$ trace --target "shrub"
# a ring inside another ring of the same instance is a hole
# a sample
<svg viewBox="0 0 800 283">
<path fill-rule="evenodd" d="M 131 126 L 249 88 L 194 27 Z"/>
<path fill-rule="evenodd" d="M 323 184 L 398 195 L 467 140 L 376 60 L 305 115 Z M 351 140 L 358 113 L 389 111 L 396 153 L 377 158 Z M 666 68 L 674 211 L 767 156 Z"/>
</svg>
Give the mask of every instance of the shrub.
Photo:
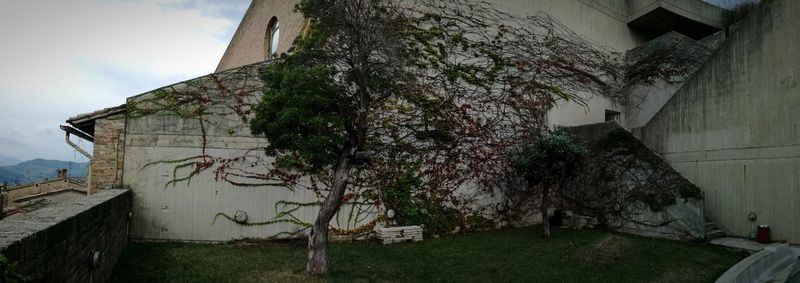
<svg viewBox="0 0 800 283">
<path fill-rule="evenodd" d="M 394 184 L 382 190 L 382 201 L 390 208 L 394 209 L 396 223 L 401 226 L 418 225 L 424 226 L 424 233 L 428 235 L 439 234 L 445 234 L 454 231 L 456 227 L 460 226 L 461 222 L 459 217 L 460 213 L 457 209 L 449 207 L 443 202 L 435 197 L 423 194 L 415 194 L 422 182 L 411 173 L 407 173 Z"/>
</svg>

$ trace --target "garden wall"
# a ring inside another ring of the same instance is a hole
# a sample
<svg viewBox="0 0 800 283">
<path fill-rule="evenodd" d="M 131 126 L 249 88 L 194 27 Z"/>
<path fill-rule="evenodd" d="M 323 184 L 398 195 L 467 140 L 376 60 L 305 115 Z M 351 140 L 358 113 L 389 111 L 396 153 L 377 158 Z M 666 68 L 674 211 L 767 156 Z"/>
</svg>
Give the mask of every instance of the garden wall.
<svg viewBox="0 0 800 283">
<path fill-rule="evenodd" d="M 14 272 L 27 277 L 34 282 L 103 282 L 108 279 L 119 256 L 128 243 L 128 220 L 131 209 L 131 190 L 109 189 L 74 201 L 52 205 L 30 212 L 15 214 L 0 221 L 0 252 L 11 262 L 16 262 Z M 92 264 L 91 256 L 96 250 L 100 254 L 96 265 Z"/>
</svg>

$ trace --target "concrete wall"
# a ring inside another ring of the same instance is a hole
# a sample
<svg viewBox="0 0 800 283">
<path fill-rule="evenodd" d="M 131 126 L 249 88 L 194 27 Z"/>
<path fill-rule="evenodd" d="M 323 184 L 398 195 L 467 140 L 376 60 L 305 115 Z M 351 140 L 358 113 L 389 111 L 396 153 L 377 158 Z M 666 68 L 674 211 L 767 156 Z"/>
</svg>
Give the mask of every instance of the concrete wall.
<svg viewBox="0 0 800 283">
<path fill-rule="evenodd" d="M 724 11 L 718 7 L 704 1 L 690 0 L 627 0 L 628 5 L 629 21 L 636 19 L 660 7 L 687 18 L 707 25 L 722 28 L 721 16 Z"/>
<path fill-rule="evenodd" d="M 707 45 L 676 32 L 670 32 L 627 52 L 626 56 L 629 61 L 635 61 L 659 56 L 661 54 L 670 54 L 681 67 L 686 68 L 684 74 L 667 78 L 658 79 L 654 84 L 637 84 L 629 87 L 625 90 L 630 102 L 625 108 L 625 118 L 622 125 L 627 128 L 636 128 L 643 127 L 671 98 L 674 94 L 694 73 L 715 50 Z M 714 41 L 712 37 L 709 41 Z"/>
<path fill-rule="evenodd" d="M 266 145 L 266 139 L 252 135 L 249 128 L 235 108 L 246 111 L 262 94 L 258 69 L 267 63 L 261 63 L 204 77 L 128 99 L 128 105 L 147 106 L 147 100 L 155 98 L 159 92 L 177 92 L 203 94 L 210 100 L 202 107 L 210 113 L 201 117 L 180 117 L 159 112 L 137 118 L 128 118 L 125 146 L 124 184 L 133 190 L 134 198 L 133 238 L 188 241 L 226 241 L 245 238 L 298 237 L 303 235 L 285 234 L 305 229 L 301 224 L 288 222 L 264 223 L 274 220 L 282 212 L 295 208 L 294 205 L 283 206 L 280 201 L 307 203 L 321 201 L 313 191 L 302 188 L 293 190 L 283 186 L 235 184 L 239 182 L 251 184 L 259 180 L 233 177 L 230 183 L 217 174 L 219 167 L 230 173 L 243 172 L 235 170 L 251 168 L 260 175 L 266 173 L 272 161 L 264 156 L 263 149 Z M 363 225 L 372 220 L 372 216 L 355 221 L 348 221 L 351 206 L 345 206 L 332 223 L 334 227 L 350 229 Z M 290 213 L 299 221 L 312 224 L 320 207 L 314 205 L 304 205 Z M 211 161 L 211 167 L 184 181 L 170 184 L 173 180 L 190 175 L 197 164 Z M 223 217 L 220 213 L 232 217 L 238 210 L 248 215 L 247 223 L 240 224 Z M 236 103 L 236 98 L 219 91 L 216 82 L 231 90 L 235 90 L 242 103 Z M 235 73 L 241 78 L 230 80 L 228 76 Z M 249 114 L 244 114 L 245 119 L 249 119 Z M 290 219 L 288 215 L 280 219 Z M 222 164 L 231 161 L 227 166 Z M 194 104 L 185 107 L 198 106 Z"/>
<path fill-rule="evenodd" d="M 221 61 L 215 74 L 160 89 L 128 100 L 128 105 L 147 106 L 148 100 L 157 98 L 166 92 L 177 93 L 197 92 L 209 100 L 193 101 L 203 105 L 201 117 L 182 117 L 171 112 L 139 117 L 129 111 L 124 136 L 124 159 L 122 184 L 133 188 L 135 212 L 132 231 L 133 238 L 202 241 L 224 241 L 243 238 L 288 237 L 285 233 L 303 229 L 302 224 L 282 222 L 272 223 L 284 208 L 279 201 L 312 202 L 320 199 L 309 190 L 293 190 L 279 186 L 244 186 L 220 179 L 220 172 L 231 168 L 221 164 L 240 157 L 254 167 L 271 163 L 259 150 L 267 143 L 264 139 L 252 136 L 244 120 L 250 116 L 238 112 L 243 100 L 249 104 L 255 103 L 261 94 L 261 83 L 257 76 L 258 65 L 244 65 L 263 61 L 266 57 L 265 39 L 268 22 L 275 15 L 281 23 L 281 50 L 285 51 L 302 26 L 302 18 L 291 10 L 297 1 L 255 0 L 251 5 Z M 529 15 L 543 10 L 583 37 L 598 45 L 622 51 L 633 48 L 645 40 L 627 26 L 627 3 L 622 1 L 556 0 L 492 0 L 493 4 L 499 9 L 520 15 Z M 549 125 L 578 125 L 605 121 L 605 109 L 621 110 L 609 100 L 584 94 L 588 100 L 588 109 L 573 103 L 562 103 L 547 116 Z M 300 221 L 310 223 L 316 217 L 317 206 L 301 206 L 291 214 Z M 347 222 L 350 207 L 346 207 L 334 222 L 341 227 L 356 227 L 370 221 L 372 217 Z M 219 215 L 231 216 L 238 211 L 246 212 L 249 220 L 242 225 Z M 249 71 L 244 80 L 226 81 L 227 75 Z M 236 95 L 217 89 L 218 84 L 229 90 L 236 90 Z M 107 177 L 93 180 L 110 180 L 110 171 L 101 172 Z M 192 110 L 193 104 L 187 103 L 182 110 Z"/>
<path fill-rule="evenodd" d="M 26 213 L 16 214 L 0 221 L 0 251 L 9 261 L 17 263 L 16 272 L 31 278 L 33 282 L 103 282 L 108 279 L 119 256 L 127 243 L 128 214 L 131 210 L 131 193 L 127 190 L 105 190 L 97 194 L 70 202 L 50 206 Z M 93 268 L 89 256 L 95 251 L 100 251 L 100 265 Z"/>
<path fill-rule="evenodd" d="M 800 55 L 800 42 L 794 35 L 800 34 L 800 2 L 789 0 L 764 1 L 762 6 L 745 18 L 706 63 L 640 131 L 636 130 L 646 144 L 664 156 L 673 166 L 705 191 L 707 215 L 728 233 L 743 237 L 752 236 L 757 224 L 770 224 L 773 239 L 800 242 L 800 169 Z M 758 218 L 754 223 L 747 219 L 750 212 L 756 213 Z"/>
<path fill-rule="evenodd" d="M 623 51 L 633 48 L 645 39 L 627 26 L 628 5 L 625 1 L 605 0 L 601 1 L 577 0 L 489 0 L 497 9 L 521 16 L 530 15 L 540 12 L 545 12 L 558 20 L 575 32 L 598 46 L 609 47 L 618 51 Z M 298 0 L 256 0 L 252 3 L 219 64 L 217 72 L 266 60 L 265 36 L 269 20 L 274 16 L 279 19 L 281 28 L 279 50 L 285 52 L 299 32 L 303 22 L 301 14 L 291 12 Z M 621 108 L 607 99 L 600 97 L 594 97 L 590 94 L 582 94 L 589 104 L 587 108 L 572 102 L 562 102 L 548 114 L 548 124 L 553 125 L 564 125 L 569 126 L 604 122 L 606 109 L 623 112 Z"/>
<path fill-rule="evenodd" d="M 207 116 L 204 121 L 207 139 L 205 149 L 198 121 L 167 115 L 152 115 L 128 120 L 125 146 L 124 183 L 134 190 L 134 206 L 138 214 L 133 221 L 133 237 L 147 239 L 224 241 L 248 237 L 263 238 L 298 229 L 297 225 L 282 223 L 266 225 L 241 225 L 216 216 L 219 212 L 230 216 L 238 210 L 245 211 L 252 222 L 269 221 L 280 212 L 275 206 L 278 200 L 306 202 L 319 199 L 307 191 L 301 190 L 292 191 L 282 187 L 242 188 L 221 181 L 210 171 L 192 177 L 191 183 L 183 182 L 166 186 L 175 177 L 174 172 L 183 177 L 192 171 L 187 166 L 175 172 L 175 166 L 198 160 L 147 165 L 158 160 L 180 160 L 204 154 L 225 159 L 246 155 L 262 155 L 256 149 L 263 147 L 266 141 L 252 136 L 238 115 Z M 544 11 L 597 45 L 626 50 L 636 46 L 641 40 L 626 24 L 626 4 L 622 1 L 585 1 L 529 0 L 507 1 L 490 1 L 499 9 L 522 16 Z M 274 15 L 280 21 L 281 31 L 280 51 L 286 51 L 302 26 L 302 16 L 291 11 L 298 1 L 279 1 L 257 0 L 253 1 L 220 63 L 216 75 L 225 76 L 223 70 L 240 71 L 233 68 L 264 61 L 266 57 L 265 37 L 269 21 Z M 548 120 L 551 125 L 572 125 L 601 122 L 605 119 L 605 109 L 619 109 L 606 99 L 585 94 L 590 103 L 588 109 L 573 103 L 563 103 L 553 110 Z M 318 208 L 309 206 L 298 209 L 294 215 L 306 222 L 313 222 Z M 182 88 L 211 83 L 213 77 L 206 77 L 187 83 L 182 83 L 166 89 Z M 152 97 L 158 91 L 129 99 L 129 105 Z M 349 223 L 341 215 L 339 223 L 343 226 L 356 226 L 365 222 Z M 260 89 L 255 88 L 253 97 L 260 97 Z M 208 95 L 219 97 L 213 90 Z M 236 85 L 228 89 L 239 89 Z"/>
<path fill-rule="evenodd" d="M 100 189 L 117 188 L 121 186 L 124 154 L 125 126 L 125 118 L 124 114 L 119 114 L 96 119 L 95 124 L 93 150 L 93 159 L 91 163 L 89 175 L 90 177 L 89 191 L 93 193 Z"/>
<path fill-rule="evenodd" d="M 541 12 L 545 13 L 556 19 L 574 32 L 593 44 L 621 52 L 631 49 L 644 42 L 644 38 L 635 31 L 627 26 L 627 5 L 626 1 L 550 0 L 489 0 L 497 9 L 521 16 L 530 15 Z M 599 123 L 605 121 L 605 110 L 624 112 L 622 108 L 606 98 L 586 93 L 580 95 L 588 102 L 586 108 L 574 102 L 559 102 L 547 115 L 548 126 L 560 125 L 571 126 Z"/>
</svg>

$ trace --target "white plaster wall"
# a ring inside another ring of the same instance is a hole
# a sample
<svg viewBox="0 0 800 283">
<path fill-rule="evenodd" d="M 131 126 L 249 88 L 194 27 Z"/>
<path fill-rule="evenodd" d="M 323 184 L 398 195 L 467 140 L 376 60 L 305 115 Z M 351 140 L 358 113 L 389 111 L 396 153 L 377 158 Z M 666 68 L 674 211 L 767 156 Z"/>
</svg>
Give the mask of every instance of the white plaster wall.
<svg viewBox="0 0 800 283">
<path fill-rule="evenodd" d="M 200 160 L 176 161 L 203 155 L 203 137 L 199 121 L 193 118 L 183 119 L 160 111 L 143 117 L 129 118 L 126 129 L 124 174 L 123 183 L 133 191 L 133 212 L 131 237 L 138 239 L 149 239 L 191 241 L 225 241 L 247 238 L 283 238 L 292 236 L 278 233 L 295 231 L 304 227 L 290 223 L 280 223 L 265 225 L 241 225 L 222 217 L 215 218 L 218 212 L 233 216 L 238 209 L 248 214 L 248 223 L 264 222 L 272 219 L 285 209 L 281 206 L 275 207 L 280 200 L 304 203 L 320 201 L 312 191 L 300 188 L 294 191 L 282 186 L 263 186 L 249 187 L 237 186 L 222 180 L 217 180 L 214 171 L 221 162 L 216 160 L 215 165 L 187 180 L 168 186 L 178 165 Z M 218 93 L 213 76 L 208 76 L 175 85 L 177 89 L 187 91 L 187 85 L 199 86 L 202 93 L 217 101 L 211 109 L 216 113 L 227 112 L 227 115 L 208 115 L 204 121 L 206 142 L 205 153 L 214 158 L 228 159 L 247 155 L 264 157 L 263 149 L 267 142 L 264 138 L 251 136 L 248 125 L 238 115 L 233 113 L 226 103 L 234 98 Z M 261 96 L 260 80 L 257 75 L 258 65 L 251 65 L 235 71 L 247 70 L 250 74 L 249 80 L 236 80 L 233 84 L 225 78 L 226 72 L 214 74 L 227 89 L 248 90 L 255 94 L 250 99 L 257 98 Z M 346 204 L 332 222 L 333 227 L 351 229 L 365 224 L 374 219 L 375 213 L 366 214 L 360 222 L 348 221 L 351 207 Z M 292 213 L 298 220 L 312 224 L 318 212 L 319 206 L 305 206 Z M 146 107 L 143 101 L 153 97 L 156 91 L 128 99 L 128 106 L 138 102 L 139 107 Z M 191 165 L 177 170 L 177 178 L 187 176 L 195 167 Z M 270 159 L 262 159 L 269 164 Z M 159 161 L 168 162 L 152 164 Z"/>
<path fill-rule="evenodd" d="M 545 13 L 556 19 L 577 34 L 597 46 L 620 52 L 632 49 L 645 40 L 627 26 L 627 4 L 623 1 L 545 0 L 489 0 L 497 9 L 521 16 L 532 15 L 540 12 Z M 547 122 L 550 127 L 557 125 L 566 126 L 573 126 L 605 122 L 605 110 L 613 110 L 621 113 L 625 112 L 622 108 L 606 98 L 583 92 L 580 96 L 585 99 L 586 107 L 573 101 L 561 101 L 547 114 Z"/>
</svg>

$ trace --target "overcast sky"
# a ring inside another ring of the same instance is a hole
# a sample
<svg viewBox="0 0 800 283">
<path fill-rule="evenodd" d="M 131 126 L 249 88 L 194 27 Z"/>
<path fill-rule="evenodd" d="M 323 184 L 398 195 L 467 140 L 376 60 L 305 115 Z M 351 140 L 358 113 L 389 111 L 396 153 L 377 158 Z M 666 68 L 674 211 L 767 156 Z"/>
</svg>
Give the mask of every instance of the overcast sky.
<svg viewBox="0 0 800 283">
<path fill-rule="evenodd" d="M 213 72 L 247 7 L 251 0 L 0 0 L 0 112 L 0 154 L 23 160 L 42 158 L 81 162 L 86 161 L 63 141 L 64 133 L 57 127 L 69 117 L 125 103 L 125 98 L 163 86 Z M 87 149 L 92 144 L 81 142 Z M 714 0 L 725 3 L 732 0 Z"/>
<path fill-rule="evenodd" d="M 63 141 L 64 133 L 57 127 L 71 116 L 125 103 L 125 98 L 162 86 L 213 72 L 248 5 L 248 0 L 0 0 L 0 111 L 0 154 L 23 160 L 39 158 L 79 161 L 85 160 Z"/>
</svg>

